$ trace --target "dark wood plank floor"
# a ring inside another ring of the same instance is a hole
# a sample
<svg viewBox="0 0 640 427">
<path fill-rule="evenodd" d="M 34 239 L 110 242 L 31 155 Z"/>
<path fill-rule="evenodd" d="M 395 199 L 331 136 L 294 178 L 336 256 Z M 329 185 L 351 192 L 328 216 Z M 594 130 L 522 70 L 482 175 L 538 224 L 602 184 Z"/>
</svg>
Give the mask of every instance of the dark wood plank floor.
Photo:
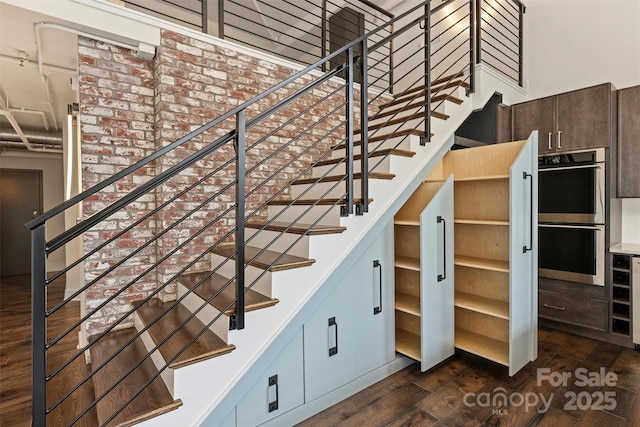
<svg viewBox="0 0 640 427">
<path fill-rule="evenodd" d="M 28 275 L 4 277 L 0 278 L 0 426 L 31 426 L 31 421 L 31 304 L 30 279 Z M 48 416 L 48 425 L 57 426 L 69 425 L 70 421 L 93 401 L 94 395 L 90 380 Z M 82 355 L 50 381 L 47 388 L 48 404 L 53 404 L 53 397 L 61 395 L 87 375 L 89 368 Z M 77 331 L 73 331 L 50 349 L 47 366 L 49 373 L 77 353 Z M 79 303 L 71 302 L 49 318 L 48 337 L 58 336 L 66 327 L 79 319 Z M 48 306 L 52 307 L 64 298 L 64 277 L 48 285 Z M 94 426 L 98 423 L 93 409 L 76 424 L 76 426 Z"/>
<path fill-rule="evenodd" d="M 539 330 L 539 358 L 510 378 L 507 368 L 461 351 L 443 363 L 424 373 L 414 364 L 299 424 L 303 427 L 339 426 L 343 427 L 404 426 L 496 426 L 513 427 L 536 426 L 567 426 L 590 427 L 621 426 L 640 427 L 640 352 L 614 345 L 557 331 Z M 617 374 L 616 385 L 582 385 L 584 374 L 595 379 L 595 372 L 600 376 L 601 371 Z M 538 368 L 548 368 L 550 373 L 571 373 L 564 386 L 561 381 L 555 386 L 538 374 Z M 600 395 L 605 396 L 606 391 L 613 401 L 608 410 L 587 409 Z M 504 407 L 498 399 L 493 407 L 493 398 L 503 392 L 510 399 Z M 571 392 L 577 397 L 576 410 L 572 409 Z M 519 396 L 531 400 L 527 411 L 526 401 L 522 404 Z M 546 407 L 541 396 L 549 403 Z M 485 404 L 487 395 L 492 398 Z M 535 396 L 539 401 L 533 405 Z"/>
<path fill-rule="evenodd" d="M 425 373 L 421 373 L 415 364 L 303 422 L 300 426 L 514 426 L 572 426 L 589 427 L 612 426 L 640 427 L 640 352 L 557 331 L 539 330 L 539 358 L 513 377 L 508 377 L 507 368 L 460 351 L 450 359 Z M 30 288 L 28 275 L 0 279 L 0 426 L 30 426 L 31 395 Z M 575 376 L 569 379 L 566 386 L 552 386 L 547 380 L 538 385 L 537 368 L 549 368 L 550 372 L 575 374 L 576 369 L 583 368 L 590 373 L 603 371 L 617 374 L 616 386 L 577 386 Z M 478 396 L 496 396 L 500 391 L 509 396 L 543 396 L 547 400 L 554 394 L 547 412 L 540 401 L 527 410 L 526 405 L 491 406 L 465 405 L 465 394 L 469 403 L 477 402 Z M 76 414 L 94 398 L 90 380 L 87 385 L 49 418 L 49 425 L 67 425 L 71 414 Z M 569 403 L 565 392 L 583 396 L 582 404 L 586 403 L 588 392 L 592 399 L 600 392 L 615 392 L 615 408 L 607 410 L 571 410 L 565 406 Z M 85 375 L 89 369 L 80 358 L 50 385 L 58 392 Z M 50 369 L 76 352 L 76 342 L 73 334 L 57 345 L 49 362 Z M 49 332 L 60 333 L 60 324 L 78 318 L 78 304 L 74 303 L 63 310 Z M 49 305 L 61 300 L 63 293 L 63 280 L 50 285 Z M 93 410 L 76 425 L 95 426 L 97 422 Z"/>
</svg>

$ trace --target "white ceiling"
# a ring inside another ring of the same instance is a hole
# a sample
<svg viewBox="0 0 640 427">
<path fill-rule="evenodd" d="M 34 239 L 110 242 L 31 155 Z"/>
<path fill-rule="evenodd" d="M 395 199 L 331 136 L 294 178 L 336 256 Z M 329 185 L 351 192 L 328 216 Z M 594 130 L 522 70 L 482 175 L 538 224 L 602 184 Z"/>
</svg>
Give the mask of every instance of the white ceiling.
<svg viewBox="0 0 640 427">
<path fill-rule="evenodd" d="M 55 67 L 71 70 L 77 70 L 77 35 L 55 29 L 45 28 L 41 29 L 42 60 L 45 65 L 43 74 L 47 77 L 53 106 L 49 105 L 45 84 L 39 73 L 35 31 L 34 25 L 39 22 L 60 22 L 52 18 L 13 6 L 0 3 L 0 96 L 4 102 L 0 102 L 0 106 L 7 103 L 19 125 L 25 130 L 46 131 L 42 115 L 15 111 L 15 109 L 24 109 L 36 112 L 43 112 L 49 125 L 49 132 L 60 131 L 66 122 L 67 105 L 77 101 L 77 95 L 70 85 L 71 74 Z M 0 116 L 0 126 L 4 129 L 11 127 L 5 116 Z M 21 64 L 19 58 L 28 58 Z"/>
</svg>

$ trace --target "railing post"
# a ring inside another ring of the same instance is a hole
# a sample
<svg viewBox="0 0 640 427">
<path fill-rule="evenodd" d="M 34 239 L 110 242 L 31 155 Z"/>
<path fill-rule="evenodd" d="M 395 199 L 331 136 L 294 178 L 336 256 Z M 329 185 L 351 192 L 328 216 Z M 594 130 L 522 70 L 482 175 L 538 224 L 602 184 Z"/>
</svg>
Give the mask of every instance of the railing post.
<svg viewBox="0 0 640 427">
<path fill-rule="evenodd" d="M 518 2 L 519 8 L 519 53 L 518 60 L 519 58 L 518 66 L 519 64 L 518 79 L 519 87 L 523 87 L 523 52 L 523 29 L 524 21 L 523 16 L 525 12 L 525 7 L 522 3 Z"/>
<path fill-rule="evenodd" d="M 469 20 L 470 25 L 469 32 L 470 30 L 469 36 L 470 40 L 469 53 L 470 79 L 469 86 L 470 84 L 469 92 L 474 94 L 475 90 L 475 67 L 476 63 L 475 61 L 476 39 L 476 20 L 475 18 L 477 11 L 473 0 L 469 0 Z"/>
<path fill-rule="evenodd" d="M 235 238 L 237 258 L 236 259 L 236 329 L 240 330 L 244 328 L 245 303 L 245 240 L 244 236 L 245 228 L 245 145 L 246 118 L 245 110 L 240 110 L 237 115 L 236 132 L 236 177 L 237 181 L 236 194 L 236 233 Z"/>
<path fill-rule="evenodd" d="M 46 226 L 44 222 L 31 230 L 31 262 L 32 306 L 32 426 L 46 426 L 46 325 L 46 254 L 45 250 Z"/>
<path fill-rule="evenodd" d="M 427 2 L 424 7 L 424 75 L 425 97 L 425 124 L 424 137 L 421 138 L 420 145 L 426 145 L 427 142 L 430 142 L 431 134 L 431 55 L 431 41 L 430 32 L 431 26 L 430 22 L 431 12 L 431 7 L 430 2 Z"/>
<path fill-rule="evenodd" d="M 345 214 L 349 215 L 353 213 L 354 197 L 354 178 L 353 174 L 354 158 L 354 131 L 353 114 L 354 110 L 353 105 L 354 98 L 353 94 L 354 80 L 354 75 L 353 71 L 354 65 L 354 58 L 353 47 L 348 49 L 347 84 L 345 98 L 346 96 L 346 109 L 345 113 L 346 117 L 346 145 L 347 149 L 346 168 L 346 193 L 347 193 Z M 362 152 L 367 147 L 360 147 Z"/>
<path fill-rule="evenodd" d="M 225 19 L 224 17 L 225 13 L 224 0 L 218 0 L 218 37 L 222 39 L 224 39 L 224 35 Z"/>
<path fill-rule="evenodd" d="M 481 52 L 482 46 L 481 48 L 482 32 L 482 0 L 475 0 L 476 4 L 475 5 L 476 14 L 475 12 L 475 33 L 476 45 L 475 49 L 476 53 L 475 57 L 476 59 L 476 64 L 481 64 Z M 475 1 L 471 0 L 469 1 Z"/>
<path fill-rule="evenodd" d="M 360 96 L 360 130 L 361 152 L 361 193 L 360 195 L 361 201 L 355 214 L 363 214 L 368 212 L 368 57 L 367 38 L 361 42 L 360 50 L 361 54 L 360 60 L 361 66 L 360 85 L 361 83 Z"/>
<path fill-rule="evenodd" d="M 394 67 L 395 69 L 394 62 L 394 40 L 396 39 L 391 39 L 389 43 L 389 53 L 390 51 L 389 58 L 389 93 L 394 94 Z M 394 32 L 395 26 L 395 22 L 394 21 L 391 25 L 391 34 L 395 33 Z"/>
<path fill-rule="evenodd" d="M 322 5 L 321 30 L 321 57 L 325 57 L 327 54 L 327 0 L 323 0 Z M 326 61 L 322 65 L 322 71 L 327 71 L 328 65 Z"/>
<path fill-rule="evenodd" d="M 206 34 L 208 34 L 208 0 L 201 0 L 201 22 L 202 32 Z"/>
</svg>

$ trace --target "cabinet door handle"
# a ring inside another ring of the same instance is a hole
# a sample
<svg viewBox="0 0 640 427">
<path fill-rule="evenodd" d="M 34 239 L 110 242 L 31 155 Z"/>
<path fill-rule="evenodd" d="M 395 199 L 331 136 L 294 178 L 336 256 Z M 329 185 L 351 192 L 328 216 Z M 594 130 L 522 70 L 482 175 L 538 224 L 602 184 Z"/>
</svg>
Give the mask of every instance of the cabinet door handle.
<svg viewBox="0 0 640 427">
<path fill-rule="evenodd" d="M 382 268 L 381 263 L 377 260 L 373 260 L 373 268 L 379 268 L 378 281 L 378 306 L 373 307 L 373 314 L 376 315 L 382 312 Z M 376 289 L 374 280 L 374 304 L 376 300 L 375 295 Z M 374 276 L 375 278 L 375 273 Z"/>
<path fill-rule="evenodd" d="M 278 379 L 278 375 L 274 375 L 268 378 L 268 390 L 269 388 L 268 395 L 271 400 L 271 392 L 275 387 L 275 398 L 268 402 L 268 412 L 272 412 L 278 409 L 279 395 Z"/>
<path fill-rule="evenodd" d="M 567 308 L 565 306 L 561 307 L 548 304 L 545 303 L 544 306 L 545 307 L 557 310 L 563 311 Z"/>
<path fill-rule="evenodd" d="M 562 149 L 561 142 L 561 131 L 557 131 L 558 145 L 558 149 Z"/>
<path fill-rule="evenodd" d="M 446 259 L 446 220 L 441 216 L 437 216 L 437 224 L 442 223 L 443 225 L 443 274 L 438 274 L 437 277 L 437 281 L 440 282 L 446 279 L 446 268 L 447 264 Z"/>
<path fill-rule="evenodd" d="M 533 175 L 526 172 L 523 172 L 523 179 L 526 180 L 528 176 L 530 179 L 530 227 L 530 231 L 529 235 L 530 241 L 529 247 L 527 247 L 526 242 L 523 248 L 523 253 L 526 253 L 528 251 L 532 251 L 533 237 L 533 220 L 534 216 L 533 207 Z"/>
<path fill-rule="evenodd" d="M 549 132 L 548 137 L 548 149 L 551 150 L 552 150 L 552 132 Z"/>
<path fill-rule="evenodd" d="M 334 317 L 328 318 L 329 338 L 329 344 L 330 346 L 328 350 L 329 356 L 330 357 L 338 354 L 338 325 Z M 331 338 L 332 336 L 331 331 L 332 327 L 334 328 L 333 335 L 333 341 L 334 345 L 331 346 L 332 341 Z"/>
</svg>

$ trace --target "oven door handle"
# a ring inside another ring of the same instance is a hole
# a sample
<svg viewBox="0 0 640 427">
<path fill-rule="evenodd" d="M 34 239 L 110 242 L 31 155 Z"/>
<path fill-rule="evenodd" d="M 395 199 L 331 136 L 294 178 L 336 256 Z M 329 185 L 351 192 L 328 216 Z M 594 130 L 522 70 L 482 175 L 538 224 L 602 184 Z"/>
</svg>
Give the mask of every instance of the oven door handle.
<svg viewBox="0 0 640 427">
<path fill-rule="evenodd" d="M 538 225 L 539 227 L 552 228 L 563 228 L 580 229 L 591 230 L 604 231 L 604 226 L 600 226 L 580 225 L 572 225 L 550 224 L 545 224 L 539 223 Z"/>
<path fill-rule="evenodd" d="M 602 167 L 601 165 L 597 164 L 590 164 L 588 165 L 571 166 L 557 167 L 545 167 L 539 168 L 538 172 L 541 173 L 541 172 L 556 171 L 566 170 L 587 169 L 592 168 L 597 169 L 601 169 Z"/>
<path fill-rule="evenodd" d="M 528 251 L 532 251 L 533 245 L 533 223 L 534 219 L 533 204 L 533 175 L 526 172 L 523 172 L 523 178 L 525 181 L 528 177 L 530 180 L 530 227 L 530 231 L 529 235 L 530 239 L 530 244 L 528 248 L 526 244 L 523 247 L 523 253 L 526 253 Z"/>
</svg>

